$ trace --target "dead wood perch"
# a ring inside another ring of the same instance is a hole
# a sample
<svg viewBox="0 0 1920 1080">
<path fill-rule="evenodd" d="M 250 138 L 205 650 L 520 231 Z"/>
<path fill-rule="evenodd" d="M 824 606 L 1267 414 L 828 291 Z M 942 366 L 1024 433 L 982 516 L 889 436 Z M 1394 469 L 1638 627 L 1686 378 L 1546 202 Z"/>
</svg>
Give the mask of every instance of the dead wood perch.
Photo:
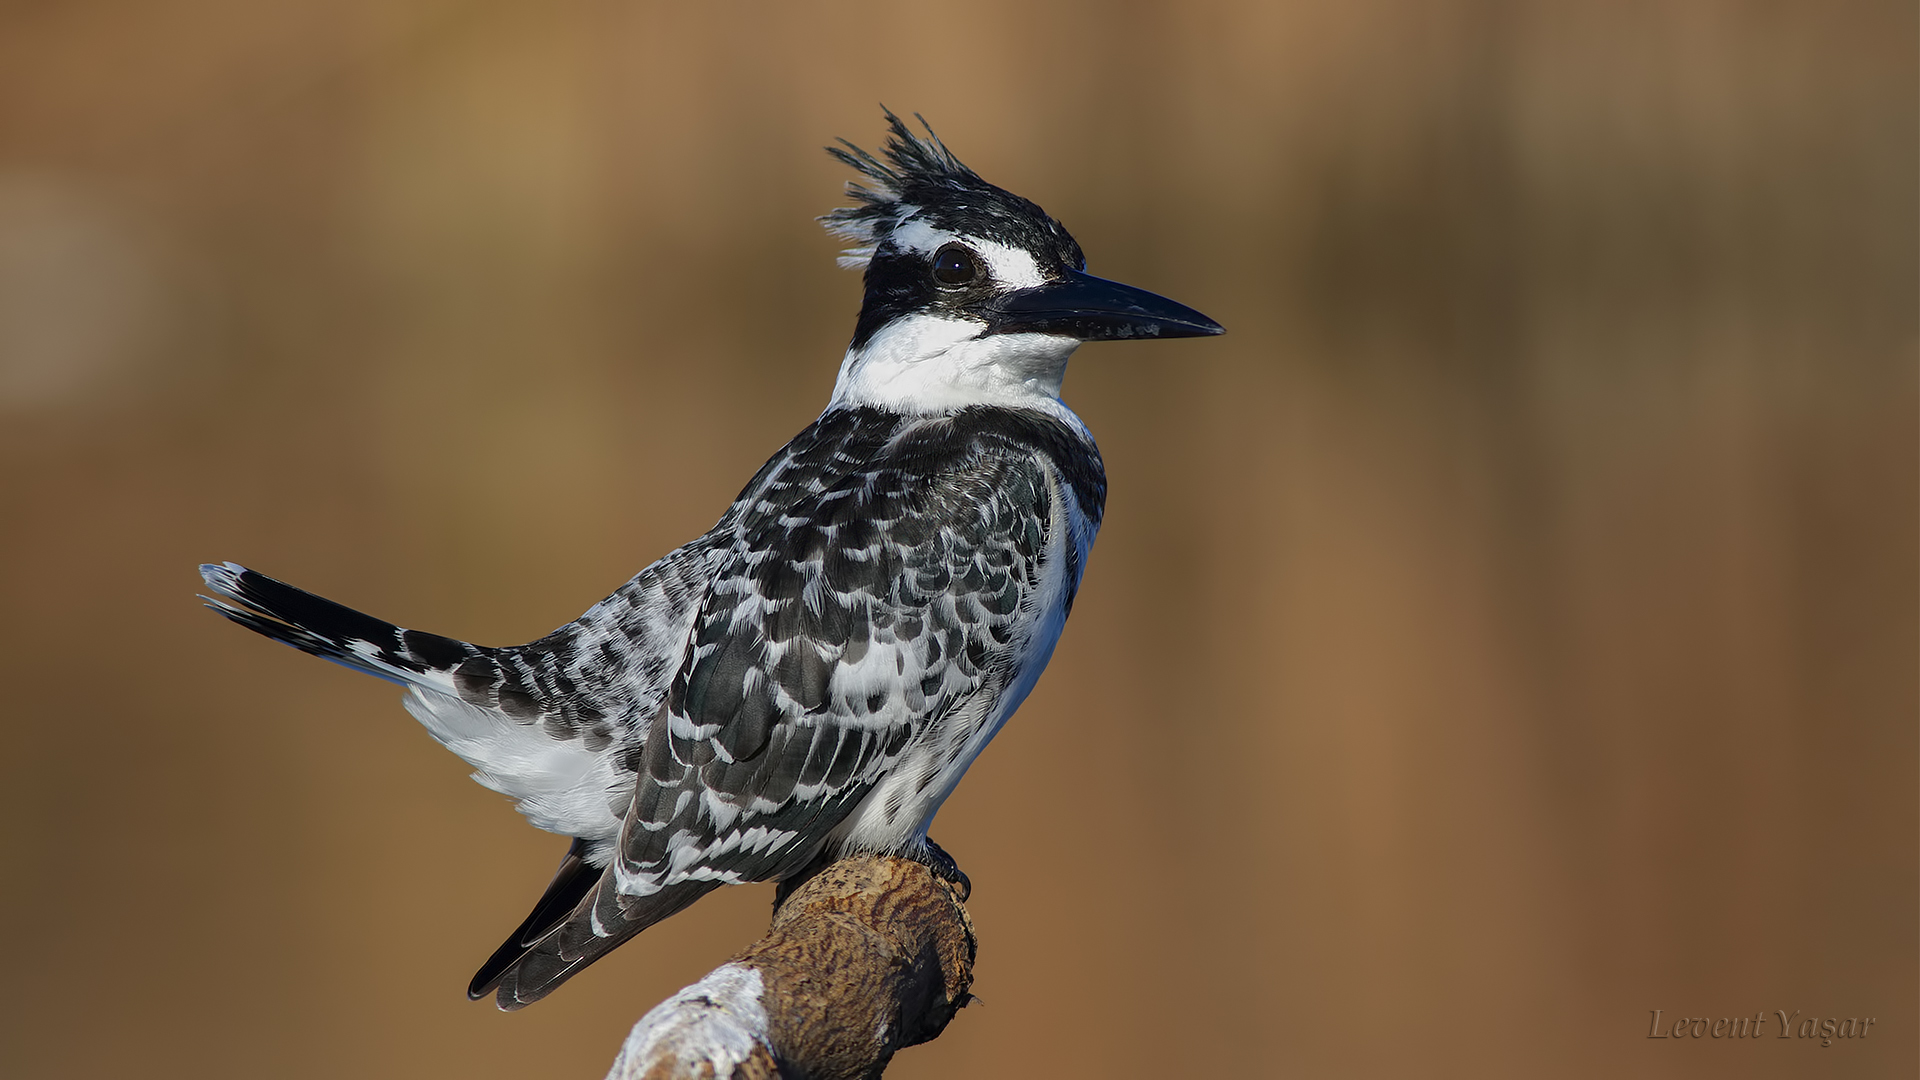
<svg viewBox="0 0 1920 1080">
<path fill-rule="evenodd" d="M 897 1050 L 936 1038 L 969 996 L 976 945 L 962 890 L 915 862 L 891 857 L 859 856 L 835 861 L 793 889 L 777 906 L 769 932 L 757 943 L 647 1013 L 631 1030 L 607 1080 L 669 1080 L 685 1077 L 737 1080 L 790 1077 L 826 1080 L 878 1077 Z"/>
</svg>

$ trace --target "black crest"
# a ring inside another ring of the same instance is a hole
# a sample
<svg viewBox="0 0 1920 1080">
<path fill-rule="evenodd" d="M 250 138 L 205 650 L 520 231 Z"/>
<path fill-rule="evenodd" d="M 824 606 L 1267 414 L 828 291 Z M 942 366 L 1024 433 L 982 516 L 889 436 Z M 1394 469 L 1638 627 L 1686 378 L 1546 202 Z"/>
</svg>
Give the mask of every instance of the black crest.
<svg viewBox="0 0 1920 1080">
<path fill-rule="evenodd" d="M 831 231 L 861 246 L 847 252 L 841 263 L 851 268 L 864 267 L 892 231 L 908 221 L 923 219 L 938 228 L 992 240 L 1050 256 L 1069 268 L 1084 268 L 1084 257 L 1072 236 L 1037 204 L 989 183 L 959 160 L 917 113 L 926 137 L 917 136 L 899 116 L 883 108 L 890 131 L 879 157 L 844 139 L 827 151 L 859 173 L 867 182 L 848 182 L 848 193 L 859 205 L 833 210 L 820 219 Z"/>
</svg>

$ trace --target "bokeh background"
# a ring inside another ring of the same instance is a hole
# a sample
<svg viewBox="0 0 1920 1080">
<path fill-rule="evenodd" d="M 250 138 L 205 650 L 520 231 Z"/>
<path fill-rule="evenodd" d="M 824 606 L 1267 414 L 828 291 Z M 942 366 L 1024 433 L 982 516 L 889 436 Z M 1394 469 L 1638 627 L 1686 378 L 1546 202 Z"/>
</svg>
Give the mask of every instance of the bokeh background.
<svg viewBox="0 0 1920 1080">
<path fill-rule="evenodd" d="M 860 293 L 813 217 L 842 202 L 828 139 L 879 140 L 879 103 L 925 114 L 970 165 L 1064 218 L 1101 273 L 1185 300 L 1231 328 L 1225 339 L 1088 347 L 1066 393 L 1102 441 L 1113 485 L 1105 530 L 1053 669 L 948 806 L 934 831 L 975 880 L 982 1005 L 895 1063 L 893 1076 L 1883 1077 L 1916 1075 L 1916 12 L 1909 2 L 1373 0 L 795 5 L 184 0 L 9 4 L 0 14 L 0 915 L 10 933 L 0 1008 L 0 1073 L 10 1077 L 599 1077 L 634 1018 L 762 932 L 771 888 L 731 889 L 638 939 L 537 1007 L 509 1017 L 463 999 L 465 980 L 536 897 L 565 843 L 530 829 L 402 713 L 392 688 L 250 636 L 196 606 L 196 562 L 233 558 L 397 622 L 490 643 L 522 642 L 560 624 L 718 516 L 741 482 L 826 400 Z M 1863 1042 L 1648 1040 L 1650 1014 L 1877 1016 Z"/>
</svg>

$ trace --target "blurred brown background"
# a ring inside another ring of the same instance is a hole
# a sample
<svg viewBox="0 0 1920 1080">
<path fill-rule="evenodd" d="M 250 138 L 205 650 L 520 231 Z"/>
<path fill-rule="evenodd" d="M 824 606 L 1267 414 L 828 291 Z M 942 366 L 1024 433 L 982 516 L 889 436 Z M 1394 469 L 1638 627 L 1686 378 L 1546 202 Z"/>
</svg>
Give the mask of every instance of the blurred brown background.
<svg viewBox="0 0 1920 1080">
<path fill-rule="evenodd" d="M 1067 393 L 1102 441 L 1114 487 L 1104 534 L 1052 672 L 949 804 L 934 831 L 975 880 L 983 1005 L 895 1064 L 895 1076 L 1886 1077 L 1916 1074 L 1916 30 L 1913 4 L 1447 0 L 1206 3 L 707 5 L 196 1 L 11 4 L 0 13 L 1 914 L 11 944 L 0 1008 L 0 1075 L 599 1077 L 632 1020 L 762 931 L 771 889 L 730 889 L 626 946 L 543 1004 L 511 1017 L 463 1000 L 464 981 L 536 897 L 565 842 L 530 829 L 403 714 L 394 689 L 250 636 L 196 607 L 194 563 L 230 557 L 400 623 L 498 644 L 540 635 L 712 522 L 755 467 L 822 407 L 859 299 L 813 216 L 839 204 L 844 172 L 818 148 L 836 134 L 875 144 L 881 103 L 925 114 L 970 165 L 1064 218 L 1102 274 L 1165 292 L 1222 320 L 1225 339 L 1088 347 Z M 1649 1013 L 1877 1016 L 1866 1042 L 1649 1041 Z"/>
</svg>

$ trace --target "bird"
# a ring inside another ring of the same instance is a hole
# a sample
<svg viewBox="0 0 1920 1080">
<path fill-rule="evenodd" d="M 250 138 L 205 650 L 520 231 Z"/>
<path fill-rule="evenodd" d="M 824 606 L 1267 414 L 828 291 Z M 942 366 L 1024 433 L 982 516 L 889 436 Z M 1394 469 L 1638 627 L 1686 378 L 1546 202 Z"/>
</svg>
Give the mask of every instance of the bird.
<svg viewBox="0 0 1920 1080">
<path fill-rule="evenodd" d="M 918 113 L 919 132 L 884 107 L 888 134 L 877 155 L 843 139 L 827 151 L 854 172 L 847 205 L 819 219 L 849 246 L 840 264 L 865 271 L 863 300 L 826 409 L 759 469 L 709 532 L 658 559 L 575 620 L 523 646 L 491 647 L 393 625 L 229 561 L 200 567 L 212 610 L 273 640 L 403 686 L 403 706 L 485 786 L 510 797 L 532 825 L 572 839 L 559 870 L 528 916 L 474 975 L 467 992 L 510 1011 L 540 999 L 610 950 L 722 885 L 793 880 L 821 861 L 859 852 L 904 855 L 964 883 L 954 862 L 927 835 L 933 818 L 974 760 L 1030 693 L 1056 647 L 1103 516 L 1107 477 L 1088 427 L 1059 397 L 1068 359 L 1083 342 L 1222 334 L 1216 321 L 1157 294 L 1090 275 L 1079 243 L 1037 204 L 986 181 L 957 158 Z"/>
</svg>

